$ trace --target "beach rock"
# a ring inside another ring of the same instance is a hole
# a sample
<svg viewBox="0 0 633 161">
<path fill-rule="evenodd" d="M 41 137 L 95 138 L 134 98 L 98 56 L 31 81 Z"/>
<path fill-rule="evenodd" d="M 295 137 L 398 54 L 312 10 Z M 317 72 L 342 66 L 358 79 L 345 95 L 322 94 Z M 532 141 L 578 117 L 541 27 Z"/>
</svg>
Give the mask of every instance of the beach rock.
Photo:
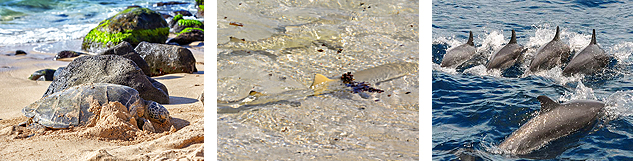
<svg viewBox="0 0 633 161">
<path fill-rule="evenodd" d="M 179 33 L 176 37 L 167 41 L 168 44 L 173 43 L 175 43 L 181 45 L 185 45 L 195 41 L 204 41 L 204 33 L 203 29 L 195 28 L 187 28 Z"/>
<path fill-rule="evenodd" d="M 150 72 L 150 69 L 147 63 L 144 59 L 140 57 L 140 56 L 128 42 L 123 41 L 117 45 L 100 53 L 97 54 L 100 55 L 118 55 L 131 60 L 142 70 L 144 74 L 148 76 L 152 76 Z"/>
<path fill-rule="evenodd" d="M 169 2 L 159 2 L 155 4 L 155 6 L 159 6 L 172 5 L 185 4 L 189 4 L 185 2 L 181 2 L 171 1 Z"/>
<path fill-rule="evenodd" d="M 63 51 L 62 51 L 57 54 L 56 55 L 54 59 L 55 60 L 63 58 L 69 58 L 76 57 L 82 54 L 85 54 L 83 53 L 73 51 L 65 50 Z"/>
<path fill-rule="evenodd" d="M 162 17 L 165 19 L 167 19 L 172 17 L 174 17 L 168 14 L 161 13 Z"/>
<path fill-rule="evenodd" d="M 30 120 L 25 123 L 28 127 L 34 124 L 39 124 L 49 128 L 59 129 L 84 126 L 93 127 L 107 127 L 105 128 L 97 128 L 87 131 L 90 135 L 113 139 L 117 138 L 121 135 L 125 135 L 127 131 L 141 128 L 148 131 L 155 132 L 153 125 L 162 125 L 170 122 L 171 118 L 168 111 L 164 106 L 152 101 L 146 101 L 139 97 L 139 92 L 127 86 L 114 84 L 102 83 L 87 83 L 63 90 L 47 96 L 25 107 L 22 111 Z M 127 125 L 127 128 L 120 131 L 113 130 L 122 123 Z"/>
<path fill-rule="evenodd" d="M 159 44 L 155 43 L 141 42 L 135 49 L 140 55 L 148 64 L 151 72 L 153 76 L 156 76 L 174 73 L 190 73 L 197 72 L 195 65 L 196 60 L 193 55 L 189 49 L 174 45 Z"/>
<path fill-rule="evenodd" d="M 126 10 L 127 9 L 132 8 L 141 8 L 141 6 L 137 5 L 133 5 L 131 6 L 127 6 Z"/>
<path fill-rule="evenodd" d="M 17 50 L 15 54 L 16 55 L 27 55 L 27 53 L 25 51 L 21 50 Z"/>
<path fill-rule="evenodd" d="M 160 89 L 166 93 L 168 94 L 168 92 L 167 87 L 163 84 L 148 76 L 147 75 L 147 79 L 151 82 L 153 86 Z"/>
<path fill-rule="evenodd" d="M 184 16 L 193 16 L 189 11 L 183 10 L 176 10 L 172 12 L 176 15 L 180 14 Z"/>
<path fill-rule="evenodd" d="M 82 49 L 88 51 L 95 53 L 98 53 L 116 45 L 123 41 L 127 42 L 134 46 L 143 41 L 158 43 L 164 43 L 167 39 L 169 33 L 169 29 L 167 23 L 159 13 L 146 8 L 134 7 L 122 11 L 112 17 L 102 21 L 85 36 L 82 43 Z"/>
<path fill-rule="evenodd" d="M 200 100 L 203 105 L 204 103 L 204 90 L 201 95 L 199 100 Z"/>
<path fill-rule="evenodd" d="M 28 79 L 32 80 L 45 81 L 53 81 L 54 77 L 54 73 L 57 71 L 53 69 L 43 69 L 35 72 L 28 77 Z M 43 76 L 45 77 L 42 77 Z"/>
<path fill-rule="evenodd" d="M 61 72 L 61 70 L 65 68 L 66 67 L 60 67 L 56 70 L 55 71 L 53 75 L 53 80 L 56 79 Z"/>
<path fill-rule="evenodd" d="M 200 21 L 191 19 L 179 19 L 172 27 L 173 32 L 175 33 L 179 33 L 185 29 L 188 28 L 198 28 L 202 29 L 204 28 L 204 24 Z M 176 19 L 175 17 L 174 19 Z"/>
<path fill-rule="evenodd" d="M 61 70 L 59 74 L 49 86 L 43 97 L 68 88 L 86 83 L 107 83 L 123 85 L 131 87 L 138 91 L 143 99 L 150 100 L 163 104 L 169 104 L 169 97 L 168 93 L 160 88 L 155 86 L 142 71 L 132 60 L 116 55 L 95 55 L 93 56 L 85 56 L 77 58 L 68 64 L 68 66 Z"/>
<path fill-rule="evenodd" d="M 168 24 L 169 27 L 171 28 L 175 27 L 175 26 L 179 20 L 183 19 L 183 15 L 178 14 L 174 16 Z"/>
</svg>

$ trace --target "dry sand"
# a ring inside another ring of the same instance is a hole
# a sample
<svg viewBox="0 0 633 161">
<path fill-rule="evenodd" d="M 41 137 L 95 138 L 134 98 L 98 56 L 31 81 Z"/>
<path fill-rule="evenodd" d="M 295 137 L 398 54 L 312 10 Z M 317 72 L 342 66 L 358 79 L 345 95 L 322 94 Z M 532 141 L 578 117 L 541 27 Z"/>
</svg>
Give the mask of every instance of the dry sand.
<svg viewBox="0 0 633 161">
<path fill-rule="evenodd" d="M 0 51 L 0 95 L 0 110 L 0 160 L 164 160 L 203 160 L 203 145 L 204 139 L 203 126 L 204 122 L 203 105 L 198 99 L 204 88 L 204 60 L 203 47 L 192 47 L 191 49 L 197 62 L 196 66 L 200 74 L 179 73 L 166 75 L 153 78 L 162 83 L 168 88 L 171 104 L 163 104 L 169 111 L 172 118 L 169 125 L 158 125 L 162 132 L 156 133 L 140 130 L 135 126 L 134 119 L 130 119 L 122 105 L 114 103 L 99 106 L 100 115 L 90 127 L 75 127 L 70 129 L 56 130 L 43 130 L 35 131 L 16 125 L 27 120 L 21 109 L 41 98 L 51 82 L 47 81 L 34 81 L 26 79 L 30 74 L 38 70 L 47 68 L 54 69 L 68 64 L 70 60 L 64 61 L 53 61 L 52 58 L 56 53 L 40 53 L 30 50 L 25 50 L 30 55 L 24 56 L 5 56 L 4 54 L 15 51 Z M 27 46 L 18 48 L 31 48 Z"/>
</svg>

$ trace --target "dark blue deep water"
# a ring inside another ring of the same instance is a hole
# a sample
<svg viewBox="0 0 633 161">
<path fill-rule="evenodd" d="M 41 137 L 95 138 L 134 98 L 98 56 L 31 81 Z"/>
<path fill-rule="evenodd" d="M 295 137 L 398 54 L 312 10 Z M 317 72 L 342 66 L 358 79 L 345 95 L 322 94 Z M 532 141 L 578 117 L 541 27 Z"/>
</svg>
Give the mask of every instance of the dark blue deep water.
<svg viewBox="0 0 633 161">
<path fill-rule="evenodd" d="M 633 1 L 584 1 L 580 0 L 546 1 L 503 0 L 499 1 L 456 0 L 446 1 L 434 0 L 432 13 L 433 55 L 432 89 L 433 127 L 432 135 L 434 160 L 589 160 L 633 160 L 633 58 Z M 531 154 L 522 156 L 517 156 L 504 153 L 496 147 L 514 131 L 538 114 L 541 105 L 536 98 L 540 95 L 545 95 L 560 103 L 578 99 L 598 100 L 606 103 L 605 111 L 593 126 L 552 142 Z M 573 54 L 580 52 L 590 42 L 592 29 L 596 29 L 597 41 L 601 48 L 613 58 L 607 69 L 594 75 L 578 75 L 570 77 L 562 76 L 560 67 L 547 71 L 536 73 L 524 73 L 537 50 L 553 38 L 557 26 L 561 27 L 561 39 L 571 47 Z M 511 28 L 516 30 L 518 43 L 528 48 L 524 59 L 512 69 L 507 71 L 487 71 L 483 65 L 493 54 L 504 46 L 509 40 Z M 483 60 L 472 65 L 456 69 L 438 67 L 445 53 L 451 48 L 466 43 L 468 31 L 472 31 L 477 52 L 483 56 Z"/>
</svg>

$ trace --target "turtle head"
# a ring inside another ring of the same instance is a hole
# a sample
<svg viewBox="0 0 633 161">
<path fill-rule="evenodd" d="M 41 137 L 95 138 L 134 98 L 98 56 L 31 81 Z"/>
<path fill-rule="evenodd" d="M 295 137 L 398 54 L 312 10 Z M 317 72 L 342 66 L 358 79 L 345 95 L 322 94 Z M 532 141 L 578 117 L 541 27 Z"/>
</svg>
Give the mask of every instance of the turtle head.
<svg viewBox="0 0 633 161">
<path fill-rule="evenodd" d="M 147 101 L 147 109 L 145 113 L 146 119 L 148 119 L 153 122 L 160 123 L 162 124 L 163 123 L 167 122 L 170 118 L 168 110 L 165 107 L 158 103 L 153 101 Z"/>
</svg>

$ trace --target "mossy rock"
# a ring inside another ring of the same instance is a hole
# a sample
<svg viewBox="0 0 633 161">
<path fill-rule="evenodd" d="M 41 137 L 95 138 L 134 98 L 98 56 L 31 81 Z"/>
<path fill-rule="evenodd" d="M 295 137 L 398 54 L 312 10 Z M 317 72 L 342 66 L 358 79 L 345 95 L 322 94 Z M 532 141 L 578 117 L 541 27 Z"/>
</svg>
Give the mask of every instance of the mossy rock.
<svg viewBox="0 0 633 161">
<path fill-rule="evenodd" d="M 178 21 L 182 19 L 183 19 L 183 15 L 182 14 L 178 14 L 172 18 L 168 25 L 169 25 L 170 28 L 174 28 Z"/>
<path fill-rule="evenodd" d="M 187 28 L 178 33 L 177 36 L 175 38 L 168 40 L 167 44 L 174 43 L 181 45 L 184 45 L 189 44 L 195 41 L 204 41 L 204 30 L 199 28 Z"/>
<path fill-rule="evenodd" d="M 204 28 L 204 24 L 201 21 L 189 19 L 179 19 L 176 24 L 172 27 L 174 33 L 179 33 L 183 31 L 184 29 L 189 28 Z"/>
<path fill-rule="evenodd" d="M 198 30 L 204 32 L 204 29 L 198 28 L 187 28 L 183 30 L 176 35 L 178 35 L 190 32 L 194 32 L 194 30 Z"/>
<path fill-rule="evenodd" d="M 94 28 L 83 38 L 82 49 L 88 51 L 96 53 L 100 52 L 116 45 L 123 41 L 129 42 L 133 47 L 144 41 L 156 43 L 164 43 L 167 39 L 169 32 L 169 26 L 160 13 L 154 11 L 146 8 L 134 7 L 120 12 L 112 17 L 102 21 L 98 26 Z"/>
</svg>

